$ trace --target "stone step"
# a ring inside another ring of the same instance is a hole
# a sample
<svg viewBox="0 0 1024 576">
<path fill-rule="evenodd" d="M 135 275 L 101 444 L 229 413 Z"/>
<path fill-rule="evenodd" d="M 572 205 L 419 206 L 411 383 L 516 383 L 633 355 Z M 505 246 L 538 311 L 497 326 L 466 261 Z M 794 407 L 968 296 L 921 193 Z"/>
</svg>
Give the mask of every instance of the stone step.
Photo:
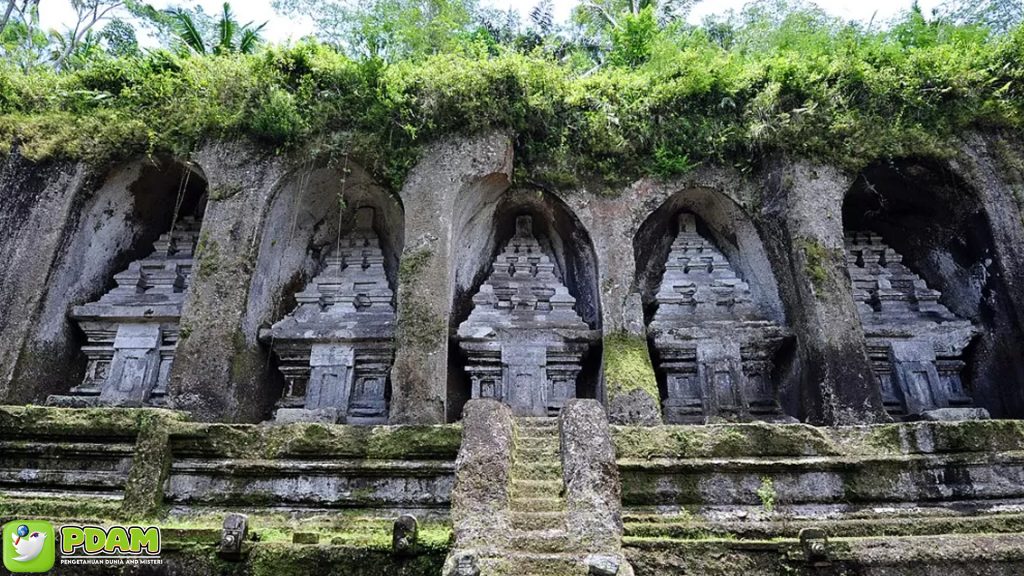
<svg viewBox="0 0 1024 576">
<path fill-rule="evenodd" d="M 540 463 L 560 463 L 561 459 L 559 454 L 553 451 L 533 450 L 516 450 L 514 458 L 515 462 L 527 464 Z"/>
<path fill-rule="evenodd" d="M 512 467 L 511 472 L 513 479 L 526 480 L 561 480 L 562 476 L 562 471 L 561 462 L 557 460 L 551 460 L 547 461 L 519 461 L 514 463 Z"/>
<path fill-rule="evenodd" d="M 562 496 L 563 488 L 563 482 L 560 480 L 513 480 L 512 485 L 512 498 L 530 498 L 547 497 L 558 498 Z"/>
<path fill-rule="evenodd" d="M 112 462 L 116 457 L 130 457 L 134 454 L 135 446 L 134 442 L 100 441 L 79 441 L 55 442 L 44 440 L 33 441 L 0 439 L 0 452 L 7 458 L 34 456 L 58 459 L 79 457 L 80 458 L 93 457 Z"/>
<path fill-rule="evenodd" d="M 588 574 L 588 570 L 580 558 L 568 554 L 513 551 L 506 554 L 501 557 L 489 557 L 480 559 L 481 576 L 583 576 Z"/>
<path fill-rule="evenodd" d="M 512 531 L 510 545 L 514 550 L 530 552 L 553 553 L 568 552 L 572 546 L 568 535 L 564 530 L 556 529 L 544 529 L 546 530 Z"/>
<path fill-rule="evenodd" d="M 516 530 L 530 530 L 561 529 L 565 529 L 565 512 L 561 510 L 557 511 L 529 512 L 512 512 L 510 520 L 512 528 Z"/>
<path fill-rule="evenodd" d="M 559 445 L 559 436 L 556 434 L 549 435 L 541 434 L 527 434 L 519 433 L 516 437 L 516 442 L 520 443 L 524 441 L 529 442 L 534 442 L 551 443 L 554 445 Z"/>
<path fill-rule="evenodd" d="M 510 502 L 510 508 L 513 513 L 518 512 L 560 512 L 565 510 L 565 501 L 560 498 L 541 497 L 537 498 L 513 498 Z"/>
<path fill-rule="evenodd" d="M 529 437 L 517 436 L 515 446 L 516 450 L 531 449 L 553 450 L 557 452 L 560 448 L 560 441 L 557 435 L 551 436 L 541 436 Z"/>
<path fill-rule="evenodd" d="M 99 490 L 122 490 L 128 478 L 127 472 L 116 471 L 70 470 L 50 470 L 38 469 L 32 470 L 30 475 L 26 474 L 26 468 L 6 469 L 0 468 L 0 485 L 13 486 L 20 488 L 30 488 L 49 487 L 58 489 L 70 487 L 74 489 Z"/>
<path fill-rule="evenodd" d="M 521 430 L 544 431 L 550 431 L 557 434 L 558 426 L 558 418 L 549 418 L 523 417 L 515 419 L 517 427 Z"/>
</svg>

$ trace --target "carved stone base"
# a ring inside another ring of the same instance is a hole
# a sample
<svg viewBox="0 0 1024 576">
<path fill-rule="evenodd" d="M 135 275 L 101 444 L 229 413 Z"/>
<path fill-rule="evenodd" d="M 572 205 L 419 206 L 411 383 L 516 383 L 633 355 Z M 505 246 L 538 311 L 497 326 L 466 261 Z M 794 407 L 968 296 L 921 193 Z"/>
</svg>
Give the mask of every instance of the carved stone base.
<svg viewBox="0 0 1024 576">
<path fill-rule="evenodd" d="M 49 395 L 46 401 L 46 405 L 61 408 L 91 408 L 101 406 L 98 396 L 85 396 L 63 395 Z"/>
<path fill-rule="evenodd" d="M 940 409 L 928 410 L 921 413 L 922 419 L 928 421 L 938 421 L 953 422 L 967 420 L 985 420 L 990 419 L 990 414 L 985 408 L 941 408 Z"/>
<path fill-rule="evenodd" d="M 274 424 L 289 424 L 298 422 L 330 424 L 344 423 L 344 415 L 342 411 L 334 408 L 316 409 L 288 408 L 280 408 L 275 412 Z"/>
</svg>

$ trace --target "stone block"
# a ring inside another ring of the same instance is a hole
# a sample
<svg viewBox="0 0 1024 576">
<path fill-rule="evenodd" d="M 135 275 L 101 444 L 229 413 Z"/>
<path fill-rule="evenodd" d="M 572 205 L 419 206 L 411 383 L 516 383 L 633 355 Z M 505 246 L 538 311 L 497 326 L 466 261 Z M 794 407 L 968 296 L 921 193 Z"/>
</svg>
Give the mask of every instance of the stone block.
<svg viewBox="0 0 1024 576">
<path fill-rule="evenodd" d="M 559 415 L 562 463 L 568 509 L 567 530 L 578 550 L 593 552 L 617 551 L 620 547 L 623 528 L 619 475 L 611 433 L 604 410 L 598 402 L 593 400 L 571 400 Z"/>
<path fill-rule="evenodd" d="M 308 409 L 296 408 L 280 408 L 275 413 L 275 417 L 272 423 L 281 425 L 302 422 L 328 424 L 336 424 L 343 421 L 343 415 L 335 408 Z"/>
<path fill-rule="evenodd" d="M 408 555 L 414 553 L 417 547 L 418 541 L 418 524 L 415 516 L 408 514 L 404 514 L 394 521 L 392 532 L 392 552 L 397 555 Z"/>
<path fill-rule="evenodd" d="M 990 418 L 989 412 L 983 408 L 942 408 L 938 409 L 922 411 L 921 416 L 923 420 L 929 421 L 952 422 L 970 420 L 986 420 Z"/>
<path fill-rule="evenodd" d="M 236 561 L 242 558 L 244 551 L 244 544 L 248 534 L 248 518 L 245 514 L 228 514 L 223 523 L 220 544 L 218 550 L 218 555 L 222 558 Z"/>
<path fill-rule="evenodd" d="M 463 417 L 463 440 L 456 463 L 456 477 L 453 491 L 451 512 L 456 548 L 463 549 L 503 545 L 510 537 L 510 511 L 513 432 L 514 428 L 512 413 L 509 407 L 494 400 L 480 399 L 467 401 Z"/>
</svg>

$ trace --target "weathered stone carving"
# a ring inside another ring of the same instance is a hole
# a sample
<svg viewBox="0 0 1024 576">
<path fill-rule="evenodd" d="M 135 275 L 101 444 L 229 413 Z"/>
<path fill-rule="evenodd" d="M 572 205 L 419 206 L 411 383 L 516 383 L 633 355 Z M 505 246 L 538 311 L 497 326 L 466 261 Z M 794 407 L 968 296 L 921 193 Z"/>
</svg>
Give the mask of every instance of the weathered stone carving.
<svg viewBox="0 0 1024 576">
<path fill-rule="evenodd" d="M 962 418 L 988 416 L 985 412 L 971 408 L 973 401 L 964 391 L 960 376 L 964 363 L 961 359 L 963 352 L 978 331 L 969 321 L 960 319 L 939 302 L 940 293 L 927 287 L 925 281 L 902 264 L 902 256 L 882 242 L 881 237 L 871 232 L 849 232 L 846 238 L 847 265 L 853 282 L 853 294 L 857 303 L 875 373 L 878 377 L 887 411 L 895 417 L 926 417 L 931 412 L 940 411 L 943 419 L 951 417 L 950 409 L 965 408 L 954 412 Z"/>
<path fill-rule="evenodd" d="M 388 376 L 393 359 L 395 317 L 392 292 L 385 273 L 384 258 L 377 235 L 372 228 L 374 211 L 371 207 L 357 211 L 354 229 L 340 240 L 327 257 L 323 270 L 296 296 L 298 307 L 270 328 L 261 331 L 260 338 L 271 345 L 287 383 L 286 395 L 279 403 L 276 418 L 279 422 L 298 421 L 346 422 L 352 424 L 386 424 L 388 412 Z"/>
<path fill-rule="evenodd" d="M 241 560 L 244 554 L 245 543 L 248 536 L 248 518 L 245 514 L 232 513 L 225 517 L 222 528 L 220 544 L 218 551 L 218 555 L 223 559 L 235 561 Z"/>
<path fill-rule="evenodd" d="M 717 420 L 793 420 L 782 413 L 771 378 L 774 356 L 789 334 L 787 330 L 766 318 L 752 300 L 748 284 L 738 277 L 723 254 L 710 242 L 698 234 L 695 215 L 683 212 L 679 217 L 679 234 L 673 242 L 660 288 L 656 296 L 657 309 L 649 328 L 666 378 L 667 396 L 663 403 L 664 419 L 670 423 L 702 423 Z"/>
<path fill-rule="evenodd" d="M 599 335 L 598 331 L 591 330 L 574 309 L 576 301 L 556 274 L 555 265 L 534 236 L 531 216 L 519 216 L 516 221 L 516 233 L 495 260 L 493 271 L 473 299 L 473 311 L 458 329 L 459 346 L 468 358 L 466 369 L 472 381 L 472 398 L 492 398 L 508 404 L 516 414 L 543 416 L 557 414 L 567 399 L 575 398 L 577 377 L 580 373 L 583 356 Z"/>
<path fill-rule="evenodd" d="M 418 545 L 418 523 L 416 517 L 410 514 L 404 514 L 394 521 L 392 531 L 392 553 L 398 555 L 410 555 L 415 553 Z"/>
<path fill-rule="evenodd" d="M 72 389 L 70 396 L 50 396 L 47 403 L 68 406 L 113 405 L 122 406 L 162 406 L 166 404 L 166 388 L 179 336 L 179 324 L 182 307 L 192 271 L 194 254 L 199 236 L 200 222 L 187 216 L 177 223 L 170 232 L 161 236 L 154 245 L 154 252 L 145 258 L 131 263 L 128 269 L 114 276 L 117 286 L 97 301 L 73 308 L 71 315 L 85 333 L 88 342 L 82 349 L 88 360 L 85 380 Z"/>
</svg>

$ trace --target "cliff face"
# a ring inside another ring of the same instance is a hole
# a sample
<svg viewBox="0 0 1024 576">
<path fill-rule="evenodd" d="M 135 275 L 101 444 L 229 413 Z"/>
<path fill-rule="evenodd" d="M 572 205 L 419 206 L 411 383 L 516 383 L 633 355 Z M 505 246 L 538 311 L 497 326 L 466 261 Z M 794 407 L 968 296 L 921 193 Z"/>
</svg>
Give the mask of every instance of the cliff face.
<svg viewBox="0 0 1024 576">
<path fill-rule="evenodd" d="M 709 165 L 672 180 L 641 179 L 612 196 L 578 188 L 547 190 L 518 185 L 511 139 L 504 132 L 437 142 L 413 167 L 400 190 L 389 190 L 352 161 L 324 166 L 238 142 L 213 142 L 186 159 L 133 160 L 102 171 L 81 163 L 31 163 L 13 153 L 0 165 L 0 397 L 0 446 L 0 521 L 22 516 L 156 522 L 166 536 L 165 572 L 294 573 L 331 567 L 353 574 L 426 574 L 480 567 L 486 575 L 497 561 L 643 574 L 677 571 L 829 574 L 1020 573 L 1024 433 L 1018 420 L 1024 413 L 1024 145 L 998 134 L 968 134 L 950 159 L 904 158 L 877 162 L 856 174 L 825 164 L 777 156 L 753 172 Z M 373 289 L 325 272 L 356 265 L 395 294 L 394 355 L 361 355 L 359 331 L 294 334 L 276 351 L 266 329 L 289 315 L 312 309 L 329 329 L 331 314 L 357 319 Z M 314 376 L 328 384 L 351 375 L 351 397 L 368 390 L 385 395 L 389 426 L 356 426 L 359 406 L 332 407 L 330 422 L 264 423 L 303 399 Z M 247 541 L 237 565 L 214 553 L 224 515 L 241 507 L 260 540 Z M 392 553 L 391 519 L 412 510 L 421 518 L 419 546 Z M 127 408 L 123 396 L 102 391 L 146 378 L 163 383 Z M 514 413 L 519 405 L 551 409 L 553 390 L 561 391 L 561 422 Z M 358 213 L 376 240 L 363 251 L 351 234 Z M 161 318 L 161 306 L 172 292 L 181 312 Z M 109 314 L 84 315 L 97 302 L 114 302 Z M 50 401 L 89 409 L 22 406 Z M 571 316 L 573 330 L 545 319 Z M 331 344 L 357 342 L 347 357 Z M 304 289 L 315 277 L 321 300 Z M 282 360 L 280 349 L 302 352 Z"/>
<path fill-rule="evenodd" d="M 285 384 L 257 338 L 259 329 L 279 320 L 294 306 L 293 295 L 317 271 L 324 249 L 344 228 L 347 209 L 375 206 L 389 281 L 395 284 L 398 336 L 390 393 L 393 422 L 433 423 L 456 419 L 470 390 L 458 354 L 450 342 L 519 214 L 531 214 L 582 319 L 609 338 L 583 361 L 579 393 L 622 404 L 612 410 L 625 420 L 649 418 L 668 392 L 656 350 L 652 372 L 646 340 L 678 214 L 694 213 L 702 233 L 748 286 L 757 309 L 794 335 L 772 361 L 771 383 L 786 413 L 806 422 L 855 424 L 886 420 L 876 343 L 861 324 L 878 286 L 860 300 L 848 269 L 847 244 L 850 233 L 870 231 L 901 257 L 910 274 L 924 282 L 906 300 L 919 308 L 924 289 L 939 291 L 938 302 L 978 333 L 956 359 L 962 384 L 975 405 L 998 417 L 1024 416 L 1024 231 L 1021 145 L 1016 140 L 993 134 L 967 134 L 953 160 L 899 159 L 876 163 L 856 175 L 825 165 L 777 157 L 752 174 L 708 166 L 671 181 L 641 179 L 614 196 L 592 194 L 584 189 L 529 191 L 511 183 L 513 149 L 506 135 L 496 134 L 443 141 L 423 155 L 399 192 L 389 192 L 355 165 L 312 167 L 297 158 L 270 155 L 252 146 L 228 142 L 209 144 L 190 159 L 128 162 L 101 173 L 82 163 L 33 164 L 12 153 L 2 164 L 0 253 L 3 257 L 0 328 L 0 398 L 12 403 L 39 402 L 79 384 L 85 375 L 82 332 L 68 316 L 73 306 L 95 300 L 113 286 L 113 275 L 148 252 L 154 241 L 184 215 L 199 214 L 202 226 L 168 390 L 169 404 L 207 420 L 258 421 L 266 418 Z"/>
</svg>

